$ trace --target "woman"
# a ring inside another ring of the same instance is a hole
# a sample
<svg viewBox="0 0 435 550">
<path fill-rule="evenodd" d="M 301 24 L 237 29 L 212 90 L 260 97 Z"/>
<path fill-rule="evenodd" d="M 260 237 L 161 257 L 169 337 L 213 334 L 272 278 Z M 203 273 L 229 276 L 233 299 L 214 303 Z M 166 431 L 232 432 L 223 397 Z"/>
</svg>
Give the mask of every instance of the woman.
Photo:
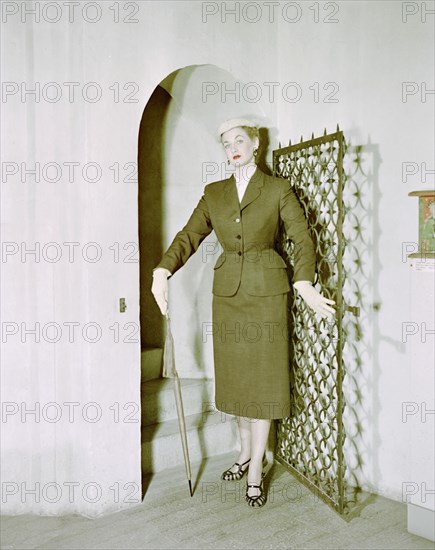
<svg viewBox="0 0 435 550">
<path fill-rule="evenodd" d="M 152 292 L 162 313 L 167 312 L 168 279 L 181 267 L 198 248 L 203 239 L 214 230 L 223 250 L 214 267 L 213 292 L 213 345 L 215 376 L 215 400 L 217 409 L 237 416 L 240 435 L 241 447 L 237 462 L 222 474 L 223 480 L 239 480 L 248 472 L 246 498 L 249 505 L 259 507 L 265 505 L 266 497 L 263 487 L 262 463 L 272 419 L 289 417 L 290 398 L 287 294 L 290 289 L 285 262 L 276 250 L 281 225 L 295 245 L 293 284 L 307 304 L 320 315 L 330 317 L 336 311 L 329 305 L 335 302 L 320 295 L 312 285 L 315 274 L 315 251 L 304 214 L 287 180 L 266 175 L 256 165 L 260 143 L 258 125 L 247 119 L 230 119 L 221 124 L 218 132 L 228 160 L 236 170 L 230 178 L 206 185 L 203 195 L 184 228 L 179 232 L 153 272 Z"/>
</svg>

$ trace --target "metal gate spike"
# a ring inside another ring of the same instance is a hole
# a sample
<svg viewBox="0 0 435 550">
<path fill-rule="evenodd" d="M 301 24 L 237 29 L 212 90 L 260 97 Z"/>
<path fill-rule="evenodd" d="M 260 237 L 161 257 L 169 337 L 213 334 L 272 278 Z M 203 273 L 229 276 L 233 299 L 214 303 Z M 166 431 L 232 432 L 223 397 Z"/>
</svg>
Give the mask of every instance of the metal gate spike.
<svg viewBox="0 0 435 550">
<path fill-rule="evenodd" d="M 325 127 L 324 132 L 324 134 L 322 135 L 326 136 L 327 135 L 327 131 Z"/>
<path fill-rule="evenodd" d="M 337 122 L 337 132 L 341 130 L 339 130 L 339 125 Z"/>
<path fill-rule="evenodd" d="M 314 139 L 314 134 L 312 131 L 312 134 L 311 139 Z"/>
<path fill-rule="evenodd" d="M 301 135 L 300 143 L 301 142 L 302 144 L 303 140 L 303 136 Z"/>
</svg>

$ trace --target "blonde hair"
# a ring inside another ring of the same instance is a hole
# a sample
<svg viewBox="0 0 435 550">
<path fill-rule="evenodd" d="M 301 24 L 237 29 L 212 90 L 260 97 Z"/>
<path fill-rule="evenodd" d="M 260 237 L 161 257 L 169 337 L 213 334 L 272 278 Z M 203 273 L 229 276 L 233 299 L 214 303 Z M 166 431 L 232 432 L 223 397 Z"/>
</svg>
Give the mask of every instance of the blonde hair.
<svg viewBox="0 0 435 550">
<path fill-rule="evenodd" d="M 259 129 L 256 127 L 241 126 L 241 127 L 246 133 L 251 140 L 255 139 L 253 138 L 258 138 L 259 142 L 260 140 L 260 136 Z"/>
<path fill-rule="evenodd" d="M 251 140 L 251 141 L 257 138 L 258 142 L 257 153 L 255 157 L 255 160 L 257 163 L 261 149 L 261 145 L 259 128 L 255 127 L 241 126 L 241 127 L 246 133 Z"/>
</svg>

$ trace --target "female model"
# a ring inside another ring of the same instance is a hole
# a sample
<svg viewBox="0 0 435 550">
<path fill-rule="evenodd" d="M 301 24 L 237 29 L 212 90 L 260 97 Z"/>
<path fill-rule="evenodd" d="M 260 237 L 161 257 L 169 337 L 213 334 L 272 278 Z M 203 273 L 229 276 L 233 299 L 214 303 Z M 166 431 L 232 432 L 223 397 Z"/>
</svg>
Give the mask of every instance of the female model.
<svg viewBox="0 0 435 550">
<path fill-rule="evenodd" d="M 170 246 L 153 272 L 152 292 L 163 315 L 167 313 L 168 279 L 181 267 L 198 248 L 203 239 L 214 230 L 223 250 L 214 267 L 212 315 L 215 380 L 215 402 L 218 410 L 237 416 L 241 446 L 237 462 L 221 475 L 224 480 L 239 480 L 248 472 L 246 498 L 249 505 L 259 507 L 265 505 L 266 497 L 263 487 L 262 463 L 272 419 L 289 417 L 290 399 L 287 293 L 290 289 L 285 262 L 276 250 L 281 227 L 295 244 L 293 285 L 312 309 L 321 315 L 331 317 L 336 311 L 329 305 L 335 302 L 322 296 L 312 285 L 315 274 L 315 251 L 303 210 L 287 180 L 266 175 L 256 165 L 260 143 L 258 125 L 247 119 L 231 119 L 222 123 L 218 131 L 229 164 L 234 165 L 235 173 L 229 178 L 206 185 L 203 195 L 184 228 L 178 232 Z"/>
</svg>

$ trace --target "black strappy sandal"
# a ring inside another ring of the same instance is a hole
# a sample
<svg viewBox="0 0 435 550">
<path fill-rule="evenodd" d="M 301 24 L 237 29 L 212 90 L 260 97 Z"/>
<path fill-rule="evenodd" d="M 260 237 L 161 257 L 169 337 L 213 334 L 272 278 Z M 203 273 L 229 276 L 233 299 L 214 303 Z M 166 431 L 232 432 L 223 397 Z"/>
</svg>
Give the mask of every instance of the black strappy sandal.
<svg viewBox="0 0 435 550">
<path fill-rule="evenodd" d="M 247 459 L 249 460 L 247 461 L 242 464 L 236 463 L 228 469 L 221 474 L 221 479 L 225 481 L 237 481 L 243 478 L 243 477 L 248 470 L 248 467 L 244 468 L 242 467 L 249 463 L 251 459 Z M 234 466 L 238 466 L 238 468 L 236 472 L 232 472 L 231 470 Z"/>
<path fill-rule="evenodd" d="M 245 499 L 250 507 L 261 507 L 265 505 L 267 500 L 267 496 L 264 490 L 263 482 L 265 475 L 263 472 L 262 477 L 260 484 L 247 483 Z M 250 488 L 256 488 L 260 491 L 259 495 L 253 496 L 248 496 L 248 492 Z"/>
</svg>

